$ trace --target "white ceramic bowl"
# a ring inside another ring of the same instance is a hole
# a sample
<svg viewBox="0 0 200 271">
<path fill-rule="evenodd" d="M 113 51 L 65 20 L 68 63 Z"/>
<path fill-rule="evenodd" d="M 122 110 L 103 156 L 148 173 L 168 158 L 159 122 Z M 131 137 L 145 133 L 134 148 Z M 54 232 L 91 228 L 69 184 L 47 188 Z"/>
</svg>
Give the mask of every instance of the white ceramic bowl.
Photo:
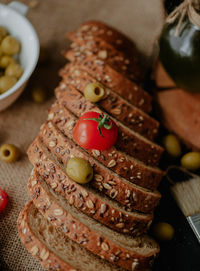
<svg viewBox="0 0 200 271">
<path fill-rule="evenodd" d="M 0 111 L 4 110 L 9 106 L 17 99 L 24 89 L 29 78 L 34 70 L 38 60 L 39 54 L 39 42 L 38 37 L 33 27 L 30 23 L 25 16 L 28 10 L 27 6 L 21 3 L 14 1 L 7 5 L 0 4 L 0 25 L 5 27 L 9 32 L 13 36 L 17 38 L 20 42 L 21 46 L 21 50 L 19 56 L 19 60 L 24 70 L 24 73 L 14 86 L 10 89 L 4 93 L 0 95 Z"/>
</svg>

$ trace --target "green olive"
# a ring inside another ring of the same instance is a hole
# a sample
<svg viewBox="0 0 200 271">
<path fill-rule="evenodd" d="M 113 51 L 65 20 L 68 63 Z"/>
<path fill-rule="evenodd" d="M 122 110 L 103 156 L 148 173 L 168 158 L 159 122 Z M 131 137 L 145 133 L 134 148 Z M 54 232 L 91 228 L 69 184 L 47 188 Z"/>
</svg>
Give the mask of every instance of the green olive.
<svg viewBox="0 0 200 271">
<path fill-rule="evenodd" d="M 8 33 L 7 29 L 1 26 L 0 27 L 0 43 L 8 34 Z"/>
<path fill-rule="evenodd" d="M 19 53 L 20 49 L 20 44 L 18 40 L 17 40 L 13 37 L 9 35 L 10 36 L 6 36 L 3 40 L 1 44 L 1 48 L 4 54 L 11 55 L 13 55 Z"/>
<path fill-rule="evenodd" d="M 7 55 L 3 55 L 0 59 L 0 67 L 2 68 L 6 68 L 8 65 L 12 63 L 16 63 L 16 60 L 12 57 Z"/>
<path fill-rule="evenodd" d="M 97 102 L 99 101 L 104 97 L 105 93 L 104 87 L 99 83 L 91 83 L 87 85 L 84 90 L 84 95 L 86 99 L 87 100 L 91 102 Z"/>
<path fill-rule="evenodd" d="M 12 63 L 8 65 L 5 71 L 5 75 L 10 76 L 17 77 L 15 78 L 19 79 L 23 73 L 23 70 L 20 64 L 16 63 Z"/>
<path fill-rule="evenodd" d="M 165 135 L 163 142 L 164 140 L 164 146 L 166 150 L 171 156 L 175 157 L 179 157 L 181 154 L 181 145 L 178 139 L 175 135 L 170 134 L 166 136 Z"/>
<path fill-rule="evenodd" d="M 46 100 L 47 96 L 46 90 L 42 87 L 37 87 L 33 88 L 31 95 L 32 93 L 32 97 L 33 101 L 35 101 L 37 103 L 42 103 Z"/>
<path fill-rule="evenodd" d="M 15 145 L 11 144 L 3 144 L 0 148 L 0 159 L 5 162 L 14 162 L 18 160 L 20 155 L 20 151 L 19 150 Z"/>
<path fill-rule="evenodd" d="M 200 168 L 200 153 L 198 152 L 190 152 L 186 154 L 181 158 L 181 165 L 185 168 L 189 170 L 196 170 Z"/>
<path fill-rule="evenodd" d="M 82 158 L 76 157 L 69 159 L 68 164 L 67 162 L 66 172 L 71 179 L 78 183 L 84 184 L 89 182 L 92 180 L 93 176 L 93 170 L 89 162 Z"/>
<path fill-rule="evenodd" d="M 153 228 L 153 231 L 156 238 L 161 241 L 170 241 L 174 236 L 174 228 L 169 224 L 164 222 L 160 222 L 156 224 L 155 224 Z"/>
<path fill-rule="evenodd" d="M 0 94 L 4 93 L 5 92 L 15 85 L 17 81 L 17 79 L 15 77 L 11 76 L 5 76 L 7 75 L 3 76 L 0 79 Z"/>
</svg>

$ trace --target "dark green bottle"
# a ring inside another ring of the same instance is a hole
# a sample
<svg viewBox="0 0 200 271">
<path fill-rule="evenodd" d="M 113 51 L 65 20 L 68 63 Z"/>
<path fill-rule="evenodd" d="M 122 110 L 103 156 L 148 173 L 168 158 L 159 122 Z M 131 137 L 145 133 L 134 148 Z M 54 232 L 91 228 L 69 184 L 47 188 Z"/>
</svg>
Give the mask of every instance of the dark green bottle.
<svg viewBox="0 0 200 271">
<path fill-rule="evenodd" d="M 175 35 L 179 18 L 170 24 L 166 23 L 163 29 L 159 40 L 160 50 L 159 56 L 162 63 L 168 73 L 177 85 L 177 86 L 182 88 L 188 91 L 196 92 L 200 92 L 200 28 L 192 23 L 186 15 L 181 25 L 177 35 Z"/>
</svg>

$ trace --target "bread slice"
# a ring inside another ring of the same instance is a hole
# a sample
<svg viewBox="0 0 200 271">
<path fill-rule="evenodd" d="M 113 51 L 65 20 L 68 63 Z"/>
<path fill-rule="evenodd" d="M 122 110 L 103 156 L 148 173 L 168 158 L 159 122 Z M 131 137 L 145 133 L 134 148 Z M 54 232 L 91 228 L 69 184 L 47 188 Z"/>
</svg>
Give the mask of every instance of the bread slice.
<svg viewBox="0 0 200 271">
<path fill-rule="evenodd" d="M 119 121 L 126 125 L 131 129 L 149 139 L 154 140 L 158 133 L 159 122 L 154 119 L 142 111 L 131 104 L 116 93 L 111 90 L 112 89 L 105 88 L 105 97 L 97 103 L 97 105 Z M 62 87 L 62 91 L 64 91 L 64 84 L 70 85 L 74 87 L 83 93 L 85 88 L 88 84 L 96 82 L 96 79 L 92 77 L 86 72 L 81 70 L 77 67 L 69 64 L 68 67 L 68 71 L 63 78 Z"/>
<path fill-rule="evenodd" d="M 93 166 L 94 178 L 90 183 L 90 185 L 99 190 L 102 191 L 111 198 L 132 209 L 146 213 L 152 212 L 159 202 L 161 195 L 158 191 L 151 191 L 131 183 L 104 166 L 73 142 L 72 140 L 55 130 L 51 129 L 53 126 L 51 122 L 49 122 L 44 129 L 41 134 L 42 138 L 42 142 L 46 145 L 50 152 L 66 167 L 68 160 L 72 157 L 79 157 L 83 158 L 87 161 Z M 60 153 L 58 149 L 62 150 Z M 47 129 L 49 125 L 50 129 Z M 37 139 L 36 142 L 37 145 Z"/>
<path fill-rule="evenodd" d="M 149 165 L 158 165 L 160 159 L 163 152 L 163 148 L 156 144 L 152 142 L 130 129 L 112 117 L 116 124 L 118 128 L 118 136 L 116 144 L 116 148 L 125 152 L 137 159 L 140 160 Z M 71 86 L 67 86 L 67 91 L 65 87 L 63 92 L 62 90 L 62 83 L 55 91 L 58 100 L 61 104 L 72 112 L 78 117 L 79 117 L 86 112 L 91 111 L 96 111 L 100 113 L 105 114 L 105 112 L 94 104 L 88 101 L 84 98 L 83 94 Z M 108 116 L 110 115 L 106 113 Z"/>
<path fill-rule="evenodd" d="M 46 219 L 50 221 L 54 226 L 61 230 L 64 234 L 75 242 L 86 248 L 93 253 L 115 264 L 128 270 L 132 270 L 132 264 L 137 262 L 137 269 L 142 270 L 149 267 L 149 264 L 159 251 L 158 245 L 150 238 L 146 236 L 141 236 L 135 238 L 118 233 L 110 229 L 79 211 L 68 203 L 65 199 L 54 192 L 42 179 L 37 172 L 34 172 L 29 181 L 28 188 L 31 197 L 35 205 Z M 35 191 L 40 190 L 39 196 L 35 197 Z"/>
<path fill-rule="evenodd" d="M 117 50 L 121 51 L 129 56 L 129 57 L 133 55 L 133 56 L 137 58 L 138 54 L 136 47 L 133 41 L 123 34 L 114 28 L 102 22 L 96 21 L 92 21 L 84 22 L 84 23 L 80 25 L 76 32 L 76 36 L 83 36 L 88 38 L 88 40 L 91 36 L 92 38 L 97 37 L 101 39 L 106 41 L 108 43 L 112 44 Z"/>
<path fill-rule="evenodd" d="M 78 32 L 78 37 L 76 32 L 71 32 L 68 36 L 68 40 L 69 38 L 73 42 L 70 47 L 76 52 L 80 52 L 86 55 L 93 55 L 99 59 L 104 61 L 109 65 L 122 74 L 127 77 L 131 80 L 135 81 L 140 82 L 143 80 L 143 75 L 141 69 L 136 61 L 133 61 L 121 52 L 117 50 L 116 49 L 116 48 L 105 41 L 96 37 L 91 36 L 88 38 L 87 36 L 81 35 Z"/>
<path fill-rule="evenodd" d="M 124 153 L 118 150 L 114 146 L 107 150 L 102 151 L 86 149 L 89 154 L 94 157 L 100 162 L 113 171 L 121 176 L 134 183 L 151 190 L 155 190 L 163 176 L 163 172 L 159 168 L 153 167 L 148 166 L 143 163 Z M 49 112 L 48 119 L 52 121 L 54 125 L 53 126 L 57 127 L 60 131 L 68 137 L 73 139 L 72 131 L 75 124 L 78 118 L 68 110 L 64 108 L 58 103 L 56 102 L 51 108 Z"/>
<path fill-rule="evenodd" d="M 46 269 L 50 271 L 84 271 L 82 270 L 93 271 L 95 270 L 100 271 L 104 270 L 107 271 L 125 271 L 125 269 L 116 266 L 98 257 L 91 253 L 83 247 L 74 242 L 66 236 L 60 231 L 53 227 L 51 223 L 44 218 L 34 205 L 32 201 L 29 201 L 21 212 L 18 219 L 18 228 L 19 236 L 23 244 L 30 254 L 36 258 L 42 265 Z"/>
<path fill-rule="evenodd" d="M 75 52 L 72 50 L 66 51 L 65 57 L 75 65 L 80 67 L 80 69 L 87 71 L 90 75 L 107 87 L 111 89 L 127 100 L 131 103 L 145 112 L 150 112 L 152 108 L 151 105 L 152 99 L 150 95 L 146 92 L 137 84 L 125 77 L 115 70 L 110 66 L 99 60 L 99 61 L 94 60 L 94 57 L 88 56 L 84 59 L 81 59 L 75 56 Z M 59 74 L 61 75 L 65 74 L 65 67 L 60 70 Z"/>
<path fill-rule="evenodd" d="M 124 207 L 113 200 L 111 200 L 102 193 L 99 192 L 92 188 L 90 184 L 85 185 L 81 185 L 73 181 L 69 178 L 65 172 L 65 167 L 56 160 L 54 158 L 50 152 L 46 149 L 40 145 L 33 142 L 31 146 L 29 147 L 28 152 L 29 159 L 32 164 L 36 166 L 37 170 L 44 179 L 56 192 L 65 197 L 68 202 L 84 213 L 90 216 L 111 228 L 120 232 L 128 233 L 134 235 L 138 235 L 146 231 L 149 227 L 151 223 L 152 219 L 152 214 L 143 214 L 135 212 L 126 211 Z"/>
</svg>

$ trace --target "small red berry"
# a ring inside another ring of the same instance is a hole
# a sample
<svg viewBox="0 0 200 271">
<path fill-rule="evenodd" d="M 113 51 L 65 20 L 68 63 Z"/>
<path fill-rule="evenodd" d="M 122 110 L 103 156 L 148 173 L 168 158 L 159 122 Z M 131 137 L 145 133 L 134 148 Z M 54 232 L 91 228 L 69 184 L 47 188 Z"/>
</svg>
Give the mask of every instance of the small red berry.
<svg viewBox="0 0 200 271">
<path fill-rule="evenodd" d="M 8 201 L 6 192 L 0 188 L 0 213 L 2 213 L 6 206 Z"/>
</svg>

